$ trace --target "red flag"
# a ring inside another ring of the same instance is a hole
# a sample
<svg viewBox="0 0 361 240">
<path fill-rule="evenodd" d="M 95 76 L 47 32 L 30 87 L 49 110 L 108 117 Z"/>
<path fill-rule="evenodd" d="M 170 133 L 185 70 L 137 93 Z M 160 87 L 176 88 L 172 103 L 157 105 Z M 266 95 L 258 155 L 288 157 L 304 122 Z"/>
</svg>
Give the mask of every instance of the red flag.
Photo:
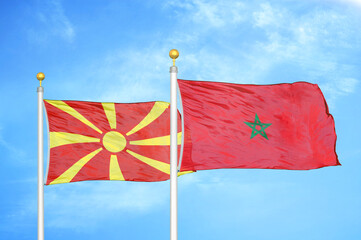
<svg viewBox="0 0 361 240">
<path fill-rule="evenodd" d="M 304 82 L 289 84 L 261 85 L 247 85 L 213 82 L 178 80 L 183 106 L 184 128 L 184 150 L 181 170 L 200 170 L 226 168 L 248 168 L 304 170 L 336 165 L 340 165 L 335 149 L 336 137 L 334 122 L 321 91 L 317 85 Z"/>
<path fill-rule="evenodd" d="M 46 185 L 52 184 L 90 180 L 115 180 L 138 181 L 160 181 L 169 179 L 170 168 L 169 163 L 170 124 L 169 103 L 163 102 L 151 102 L 127 104 L 72 101 L 64 101 L 44 100 L 49 124 L 50 156 Z M 178 114 L 178 121 L 180 126 L 180 118 Z M 178 133 L 179 140 L 182 133 Z M 178 131 L 182 130 L 179 126 Z"/>
</svg>

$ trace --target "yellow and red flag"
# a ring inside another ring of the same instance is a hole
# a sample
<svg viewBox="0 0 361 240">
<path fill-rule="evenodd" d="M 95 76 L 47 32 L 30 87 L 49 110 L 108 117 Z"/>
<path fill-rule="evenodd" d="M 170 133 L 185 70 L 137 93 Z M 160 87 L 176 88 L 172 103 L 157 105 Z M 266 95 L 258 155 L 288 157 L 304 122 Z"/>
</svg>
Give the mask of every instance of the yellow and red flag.
<svg viewBox="0 0 361 240">
<path fill-rule="evenodd" d="M 110 180 L 143 181 L 148 182 L 169 180 L 170 168 L 169 162 L 170 156 L 170 108 L 169 103 L 164 102 L 126 103 L 108 103 L 77 101 L 44 100 L 46 110 L 48 118 L 50 157 L 46 185 L 91 180 Z M 178 112 L 178 144 L 180 146 L 181 132 L 180 116 Z"/>
</svg>

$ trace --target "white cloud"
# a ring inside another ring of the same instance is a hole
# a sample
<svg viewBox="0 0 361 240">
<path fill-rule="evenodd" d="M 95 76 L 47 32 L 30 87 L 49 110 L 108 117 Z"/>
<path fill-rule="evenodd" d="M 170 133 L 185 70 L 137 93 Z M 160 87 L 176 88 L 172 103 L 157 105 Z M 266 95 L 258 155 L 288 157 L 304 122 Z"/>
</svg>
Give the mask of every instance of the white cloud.
<svg viewBox="0 0 361 240">
<path fill-rule="evenodd" d="M 50 37 L 55 36 L 59 37 L 68 42 L 72 42 L 75 37 L 75 30 L 73 25 L 68 18 L 65 13 L 62 5 L 59 0 L 52 0 L 50 1 L 42 2 L 35 16 L 39 22 L 36 29 L 31 27 L 28 31 L 29 36 L 32 41 L 39 42 L 46 42 Z"/>
<path fill-rule="evenodd" d="M 339 83 L 339 87 L 342 92 L 345 93 L 351 93 L 355 92 L 355 89 L 359 81 L 353 78 L 343 78 Z"/>
<path fill-rule="evenodd" d="M 341 63 L 338 59 L 339 55 L 336 48 L 353 49 L 360 49 L 357 43 L 361 38 L 353 39 L 360 34 L 354 29 L 355 19 L 351 16 L 346 16 L 341 12 L 334 9 L 323 9 L 313 8 L 309 11 L 301 14 L 297 13 L 290 9 L 268 2 L 264 2 L 258 5 L 228 1 L 217 2 L 201 0 L 173 1 L 164 3 L 164 12 L 171 10 L 170 15 L 179 14 L 175 19 L 174 27 L 162 38 L 149 42 L 143 49 L 119 49 L 107 54 L 102 58 L 97 59 L 95 63 L 86 66 L 88 76 L 83 76 L 79 79 L 86 79 L 87 83 L 79 81 L 80 87 L 74 87 L 74 81 L 68 89 L 87 89 L 92 99 L 99 101 L 136 102 L 169 99 L 169 91 L 165 91 L 169 86 L 169 80 L 168 67 L 171 63 L 167 52 L 174 47 L 179 48 L 181 55 L 177 61 L 179 68 L 179 77 L 187 79 L 211 80 L 244 83 L 272 83 L 283 81 L 303 80 L 322 84 L 324 80 L 333 79 L 340 82 L 344 78 Z M 282 73 L 281 65 L 293 65 L 295 77 L 285 79 L 273 78 L 277 68 Z M 104 93 L 94 99 L 93 90 Z M 347 73 L 355 72 L 355 67 L 351 66 Z M 241 29 L 248 26 L 254 29 L 245 31 Z M 347 74 L 352 78 L 358 79 L 354 76 Z"/>
<path fill-rule="evenodd" d="M 289 180 L 286 182 L 278 181 L 274 181 L 266 183 L 263 181 L 258 182 L 254 176 L 249 180 L 239 178 L 241 170 L 214 170 L 200 171 L 193 175 L 183 181 L 180 180 L 180 193 L 183 201 L 191 201 L 193 197 L 190 193 L 196 193 L 197 202 L 190 204 L 190 211 L 197 209 L 197 215 L 204 214 L 208 216 L 212 215 L 212 218 L 216 218 L 221 215 L 224 216 L 229 216 L 229 221 L 236 222 L 240 213 L 246 219 L 250 219 L 273 215 L 278 211 L 280 207 L 284 206 L 283 203 L 270 203 L 270 199 L 266 198 L 273 192 L 280 192 L 293 186 Z M 208 213 L 207 209 L 200 205 L 205 202 L 210 206 L 216 206 L 215 210 Z M 218 206 L 219 202 L 223 202 L 222 206 Z M 267 206 L 274 205 L 270 208 Z M 255 176 L 261 176 L 257 174 Z M 223 221 L 228 221 L 224 219 Z"/>
<path fill-rule="evenodd" d="M 109 220 L 110 218 L 119 222 L 127 222 L 129 217 L 138 217 L 153 213 L 169 207 L 170 196 L 169 181 L 148 183 L 140 182 L 106 181 L 88 181 L 82 182 L 44 186 L 45 220 L 45 228 L 69 228 L 87 232 L 97 228 L 101 222 Z M 37 204 L 33 189 L 32 194 L 19 198 L 16 204 L 18 206 L 15 211 L 4 216 L 5 221 L 9 222 L 15 228 L 6 230 L 11 231 L 15 230 L 21 225 L 28 222 L 37 215 L 37 211 L 35 207 Z M 188 174 L 179 178 L 179 189 L 186 190 L 194 184 L 204 180 L 197 180 L 198 177 L 193 174 Z M 36 184 L 36 179 L 28 179 L 20 183 L 28 182 Z M 211 185 L 215 181 L 210 181 Z"/>
<path fill-rule="evenodd" d="M 152 43 L 146 48 L 136 49 L 132 48 L 126 49 L 118 49 L 107 53 L 100 57 L 76 67 L 72 74 L 72 79 L 77 79 L 77 81 L 68 80 L 64 80 L 59 77 L 59 80 L 56 79 L 52 82 L 61 81 L 64 83 L 56 89 L 62 99 L 73 99 L 89 101 L 117 102 L 121 102 L 125 103 L 130 102 L 165 101 L 169 101 L 169 68 L 172 62 L 168 55 L 170 48 L 165 48 L 162 43 Z M 52 98 L 58 98 L 54 94 Z"/>
<path fill-rule="evenodd" d="M 346 4 L 351 4 L 352 6 L 361 7 L 361 0 L 330 0 L 333 1 L 338 2 Z"/>
<path fill-rule="evenodd" d="M 213 27 L 218 28 L 223 27 L 229 24 L 236 24 L 241 23 L 244 19 L 244 5 L 242 2 L 234 1 L 218 1 L 196 0 L 188 0 L 183 2 L 179 1 L 168 1 L 165 5 L 166 8 L 171 8 L 175 7 L 187 11 L 188 16 L 185 21 L 189 19 L 193 22 L 201 25 L 207 28 Z M 183 14 L 179 14 L 180 17 Z"/>
<path fill-rule="evenodd" d="M 49 227 L 62 228 L 73 228 L 82 229 L 86 231 L 89 227 L 96 228 L 97 224 L 111 217 L 119 220 L 117 221 L 127 221 L 123 216 L 130 214 L 136 216 L 142 215 L 159 210 L 163 205 L 168 204 L 169 196 L 169 182 L 147 183 L 123 182 L 84 182 L 47 186 L 45 188 L 45 205 L 46 223 Z"/>
<path fill-rule="evenodd" d="M 9 143 L 9 142 L 4 139 L 2 132 L 2 128 L 0 126 L 0 147 L 3 147 L 8 153 L 7 155 L 13 159 L 15 159 L 18 161 L 24 161 L 26 154 L 22 149 Z"/>
<path fill-rule="evenodd" d="M 302 12 L 269 2 L 264 2 L 258 5 L 250 3 L 220 2 L 193 0 L 194 1 L 177 2 L 173 1 L 165 4 L 166 8 L 178 11 L 177 23 L 174 28 L 174 35 L 171 31 L 168 38 L 161 42 L 166 46 L 173 42 L 183 47 L 184 57 L 181 51 L 179 78 L 222 81 L 245 83 L 273 83 L 281 81 L 308 81 L 324 85 L 330 81 L 338 83 L 342 95 L 331 91 L 326 95 L 332 95 L 331 99 L 336 99 L 341 96 L 352 93 L 351 89 L 357 87 L 357 65 L 345 63 L 339 58 L 346 53 L 341 51 L 361 51 L 361 35 L 355 27 L 359 22 L 355 16 L 345 14 L 344 9 L 311 7 L 307 12 Z M 277 72 L 281 75 L 289 70 L 280 66 L 291 66 L 294 71 L 288 73 L 288 78 L 275 76 Z M 250 26 L 254 26 L 251 32 L 243 31 Z M 349 76 L 350 80 L 345 80 L 345 75 Z M 213 44 L 207 44 L 209 40 Z M 326 91 L 330 88 L 322 88 Z M 251 38 L 247 36 L 251 33 Z M 230 39 L 234 41 L 229 43 Z"/>
<path fill-rule="evenodd" d="M 169 97 L 169 91 L 164 92 L 160 88 L 169 85 L 169 71 L 166 66 L 171 66 L 171 60 L 168 55 L 168 49 L 157 46 L 153 48 L 139 50 L 133 49 L 128 50 L 116 51 L 105 56 L 105 60 L 103 64 L 100 60 L 98 70 L 93 77 L 100 79 L 106 79 L 106 82 L 102 82 L 100 87 L 104 90 L 102 95 L 98 96 L 100 101 L 134 102 L 161 100 L 166 101 Z"/>
<path fill-rule="evenodd" d="M 256 10 L 253 15 L 255 19 L 255 25 L 263 30 L 267 39 L 266 41 L 258 41 L 256 47 L 259 51 L 251 51 L 255 58 L 264 60 L 267 67 L 263 70 L 272 72 L 274 68 L 281 65 L 290 66 L 294 68 L 293 72 L 299 80 L 308 81 L 320 84 L 321 88 L 324 92 L 329 105 L 335 107 L 336 101 L 339 97 L 352 94 L 357 86 L 358 81 L 357 79 L 358 75 L 357 66 L 352 64 L 348 64 L 342 56 L 352 49 L 352 54 L 361 50 L 360 46 L 361 40 L 361 34 L 356 30 L 357 20 L 353 15 L 345 15 L 342 11 L 333 8 L 327 9 L 321 9 L 315 8 L 299 16 L 295 13 L 282 7 L 267 4 L 260 4 L 260 10 Z M 286 68 L 279 68 L 279 73 L 286 72 Z M 350 55 L 348 59 L 353 59 Z M 295 79 L 288 79 L 291 81 Z"/>
<path fill-rule="evenodd" d="M 321 84 L 320 83 L 320 87 L 324 93 L 326 97 L 328 104 L 330 108 L 334 108 L 336 105 L 337 98 L 354 93 L 358 85 L 359 81 L 359 80 L 353 78 L 345 77 L 341 77 L 343 78 L 331 79 Z"/>
<path fill-rule="evenodd" d="M 267 26 L 272 25 L 273 27 L 279 25 L 283 20 L 283 16 L 282 12 L 278 11 L 275 10 L 277 9 L 272 8 L 270 4 L 268 3 L 262 3 L 260 6 L 261 9 L 254 12 L 253 11 L 254 25 L 257 27 L 263 27 Z"/>
</svg>

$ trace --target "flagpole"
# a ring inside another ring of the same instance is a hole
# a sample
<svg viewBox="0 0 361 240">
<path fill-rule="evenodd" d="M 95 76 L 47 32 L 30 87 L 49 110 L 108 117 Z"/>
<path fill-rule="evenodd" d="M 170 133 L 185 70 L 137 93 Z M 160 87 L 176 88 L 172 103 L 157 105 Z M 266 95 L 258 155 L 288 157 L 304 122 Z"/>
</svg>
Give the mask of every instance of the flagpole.
<svg viewBox="0 0 361 240">
<path fill-rule="evenodd" d="M 170 67 L 171 94 L 170 109 L 171 114 L 170 119 L 170 240 L 177 240 L 178 235 L 177 232 L 177 219 L 178 221 L 177 214 L 177 177 L 178 173 L 177 160 L 177 75 L 178 69 L 175 65 L 175 59 L 179 56 L 179 52 L 175 49 L 169 51 L 169 55 L 173 60 L 173 66 Z"/>
<path fill-rule="evenodd" d="M 44 240 L 44 185 L 43 178 L 44 180 L 43 171 L 44 160 L 43 151 L 43 96 L 44 90 L 42 86 L 41 85 L 43 79 L 44 81 L 45 75 L 41 72 L 39 72 L 36 77 L 40 81 L 40 85 L 37 89 L 38 97 L 38 240 Z"/>
</svg>

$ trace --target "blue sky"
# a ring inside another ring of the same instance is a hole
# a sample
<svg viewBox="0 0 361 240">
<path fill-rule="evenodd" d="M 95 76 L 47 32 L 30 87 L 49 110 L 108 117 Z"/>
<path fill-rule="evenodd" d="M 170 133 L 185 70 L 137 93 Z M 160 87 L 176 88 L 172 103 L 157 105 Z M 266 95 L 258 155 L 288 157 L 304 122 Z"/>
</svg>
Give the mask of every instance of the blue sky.
<svg viewBox="0 0 361 240">
<path fill-rule="evenodd" d="M 361 239 L 361 157 L 359 120 L 361 116 L 360 110 L 361 48 L 361 0 L 299 1 L 284 0 L 266 1 L 219 1 L 197 0 L 173 1 L 21 1 L 17 0 L 0 2 L 0 68 L 1 72 L 0 119 L 0 239 L 35 239 L 37 232 L 37 122 L 36 72 L 43 71 L 46 77 L 43 83 L 46 98 L 100 101 L 131 102 L 160 100 L 169 101 L 169 67 L 172 63 L 167 52 L 176 47 L 180 53 L 178 60 L 179 78 L 240 83 L 269 84 L 284 82 L 307 81 L 319 84 L 334 116 L 338 138 L 336 149 L 342 166 L 306 171 L 244 169 L 202 171 L 179 178 L 179 239 L 189 240 L 250 239 L 302 240 L 307 239 Z M 100 181 L 56 185 L 45 187 L 45 239 L 169 239 L 169 181 L 156 183 L 110 182 Z"/>
</svg>

